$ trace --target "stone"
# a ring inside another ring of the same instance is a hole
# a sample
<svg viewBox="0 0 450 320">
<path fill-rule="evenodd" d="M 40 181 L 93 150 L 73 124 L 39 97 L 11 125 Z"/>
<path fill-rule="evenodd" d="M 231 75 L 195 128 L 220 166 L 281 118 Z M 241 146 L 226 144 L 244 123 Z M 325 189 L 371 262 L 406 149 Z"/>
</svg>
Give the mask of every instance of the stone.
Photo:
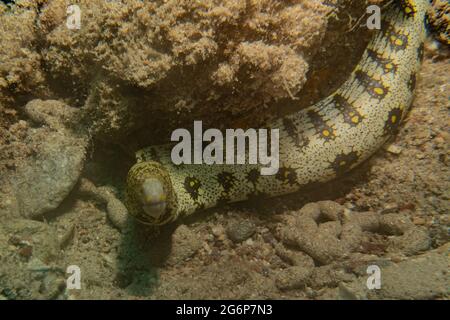
<svg viewBox="0 0 450 320">
<path fill-rule="evenodd" d="M 448 295 L 450 286 L 450 281 L 448 263 L 448 257 L 450 246 L 447 244 L 435 250 L 427 252 L 421 255 L 409 258 L 401 262 L 379 265 L 381 273 L 381 288 L 369 290 L 366 285 L 368 275 L 363 275 L 349 283 L 340 283 L 340 298 L 345 299 L 386 299 L 409 300 L 435 299 Z"/>
<path fill-rule="evenodd" d="M 236 243 L 239 243 L 244 241 L 251 237 L 255 232 L 256 231 L 256 227 L 252 222 L 245 220 L 240 222 L 234 223 L 228 226 L 227 231 L 227 235 L 229 239 Z"/>
</svg>

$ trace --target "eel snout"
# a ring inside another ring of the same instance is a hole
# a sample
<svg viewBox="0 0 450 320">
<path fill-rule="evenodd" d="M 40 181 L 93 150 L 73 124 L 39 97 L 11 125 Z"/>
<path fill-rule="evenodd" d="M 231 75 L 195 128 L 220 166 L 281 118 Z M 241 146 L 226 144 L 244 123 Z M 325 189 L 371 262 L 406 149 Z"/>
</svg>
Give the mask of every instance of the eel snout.
<svg viewBox="0 0 450 320">
<path fill-rule="evenodd" d="M 141 201 L 142 207 L 146 214 L 156 220 L 165 214 L 166 209 L 167 205 L 166 198 L 166 194 L 164 189 L 163 184 L 159 179 L 155 178 L 147 178 L 142 182 L 141 189 Z"/>
</svg>

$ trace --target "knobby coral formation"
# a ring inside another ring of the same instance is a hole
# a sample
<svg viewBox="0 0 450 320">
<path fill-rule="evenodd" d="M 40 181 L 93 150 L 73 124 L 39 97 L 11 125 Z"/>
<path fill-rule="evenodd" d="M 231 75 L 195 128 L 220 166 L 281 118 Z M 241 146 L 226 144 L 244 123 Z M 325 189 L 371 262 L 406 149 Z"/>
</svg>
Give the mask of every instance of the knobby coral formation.
<svg viewBox="0 0 450 320">
<path fill-rule="evenodd" d="M 42 97 L 55 95 L 65 99 L 70 105 L 84 108 L 82 119 L 90 128 L 93 134 L 103 139 L 115 141 L 142 126 L 155 127 L 161 119 L 168 120 L 167 128 L 195 118 L 211 119 L 211 123 L 219 123 L 231 115 L 250 113 L 274 101 L 296 95 L 305 83 L 310 61 L 319 48 L 327 26 L 327 16 L 334 7 L 318 1 L 301 0 L 284 2 L 270 0 L 256 1 L 214 1 L 210 0 L 194 1 L 182 0 L 160 1 L 77 1 L 81 11 L 81 30 L 70 30 L 66 25 L 68 0 L 44 0 L 39 2 L 17 1 L 18 6 L 0 15 L 2 62 L 0 66 L 0 103 L 11 103 L 19 97 L 32 96 Z M 210 116 L 220 112 L 220 116 Z"/>
</svg>

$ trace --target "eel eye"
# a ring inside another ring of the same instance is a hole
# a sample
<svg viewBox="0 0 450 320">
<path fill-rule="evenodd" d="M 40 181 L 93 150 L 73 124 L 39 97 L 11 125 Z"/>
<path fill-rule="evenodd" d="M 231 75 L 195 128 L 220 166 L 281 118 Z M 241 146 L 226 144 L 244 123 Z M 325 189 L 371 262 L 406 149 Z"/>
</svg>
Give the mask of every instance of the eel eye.
<svg viewBox="0 0 450 320">
<path fill-rule="evenodd" d="M 144 180 L 141 186 L 141 201 L 144 212 L 152 218 L 157 220 L 165 214 L 166 208 L 166 194 L 164 190 L 163 183 L 159 179 L 153 178 L 149 178 Z"/>
</svg>

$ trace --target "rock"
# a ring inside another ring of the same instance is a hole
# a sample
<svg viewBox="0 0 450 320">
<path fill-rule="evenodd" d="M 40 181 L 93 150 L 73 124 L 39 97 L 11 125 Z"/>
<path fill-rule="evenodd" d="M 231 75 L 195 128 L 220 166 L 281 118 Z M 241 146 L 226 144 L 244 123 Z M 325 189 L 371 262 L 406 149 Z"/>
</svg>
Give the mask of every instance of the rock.
<svg viewBox="0 0 450 320">
<path fill-rule="evenodd" d="M 229 225 L 226 231 L 229 238 L 231 240 L 236 243 L 239 243 L 249 238 L 254 234 L 256 230 L 256 226 L 251 222 L 246 220 L 239 222 Z"/>
<path fill-rule="evenodd" d="M 201 248 L 203 244 L 195 232 L 191 231 L 186 225 L 179 225 L 172 235 L 172 245 L 169 257 L 168 258 L 165 263 L 170 266 L 176 265 L 186 260 L 191 257 Z"/>
<path fill-rule="evenodd" d="M 379 265 L 381 272 L 381 288 L 377 289 L 369 290 L 366 285 L 368 275 L 361 276 L 350 283 L 340 285 L 341 292 L 340 297 L 344 299 L 383 299 L 413 300 L 434 299 L 448 295 L 450 286 L 450 281 L 448 265 L 448 255 L 450 247 L 447 243 L 445 246 L 418 256 L 410 258 L 401 262 Z"/>
<path fill-rule="evenodd" d="M 392 144 L 389 145 L 385 148 L 388 152 L 393 154 L 398 155 L 402 152 L 403 148 L 399 146 Z"/>
<path fill-rule="evenodd" d="M 216 239 L 220 241 L 224 241 L 226 236 L 226 231 L 224 227 L 220 225 L 216 226 L 215 226 L 211 228 L 212 233 Z"/>
<path fill-rule="evenodd" d="M 63 131 L 72 126 L 76 120 L 75 119 L 79 109 L 70 107 L 60 101 L 54 100 L 46 100 L 34 99 L 27 103 L 24 109 L 25 114 L 33 121 L 39 124 L 44 124 L 57 131 Z"/>
<path fill-rule="evenodd" d="M 49 211 L 57 208 L 70 192 L 78 180 L 84 165 L 86 148 L 86 143 L 81 139 L 65 134 L 58 132 L 50 132 L 46 129 L 35 129 L 30 135 L 31 143 L 36 143 L 40 140 L 36 156 L 28 161 L 18 168 L 14 180 L 14 189 L 22 216 L 32 218 L 36 218 Z"/>
<path fill-rule="evenodd" d="M 71 108 L 58 101 L 50 101 L 32 100 L 25 108 L 25 112 L 31 120 L 43 125 L 39 128 L 29 128 L 26 143 L 35 151 L 35 155 L 23 162 L 17 169 L 11 180 L 21 216 L 29 218 L 36 218 L 47 212 L 57 208 L 70 192 L 78 180 L 84 165 L 88 140 L 87 135 L 66 128 L 65 124 L 75 111 Z"/>
<path fill-rule="evenodd" d="M 346 270 L 358 276 L 366 276 L 368 267 L 372 265 L 375 265 L 381 268 L 384 268 L 395 263 L 389 258 L 379 257 L 375 255 L 371 254 L 371 255 L 359 253 L 354 253 L 349 256 L 348 262 L 349 261 L 346 265 Z"/>
<path fill-rule="evenodd" d="M 376 292 L 376 296 L 383 299 L 432 299 L 449 293 L 450 283 L 448 272 L 448 257 L 434 252 L 429 253 L 404 261 L 392 266 L 382 269 L 382 280 L 381 289 Z"/>
<path fill-rule="evenodd" d="M 367 300 L 366 288 L 362 283 L 358 282 L 354 281 L 356 282 L 348 283 L 340 283 L 338 287 L 339 291 L 338 292 L 338 297 L 336 297 L 340 300 Z"/>
</svg>

